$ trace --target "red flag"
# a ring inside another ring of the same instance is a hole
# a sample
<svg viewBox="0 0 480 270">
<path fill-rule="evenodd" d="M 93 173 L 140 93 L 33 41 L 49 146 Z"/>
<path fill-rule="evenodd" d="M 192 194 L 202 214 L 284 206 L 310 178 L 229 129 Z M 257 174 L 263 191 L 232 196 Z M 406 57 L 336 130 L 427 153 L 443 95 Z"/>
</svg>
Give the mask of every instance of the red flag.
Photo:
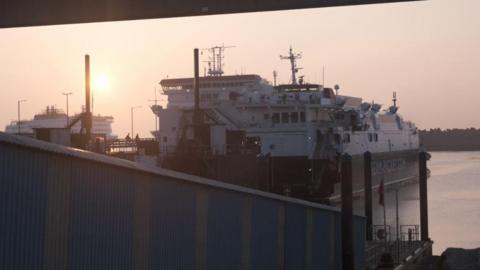
<svg viewBox="0 0 480 270">
<path fill-rule="evenodd" d="M 379 197 L 379 204 L 383 206 L 384 206 L 384 185 L 383 178 L 380 183 L 380 185 L 378 189 Z"/>
</svg>

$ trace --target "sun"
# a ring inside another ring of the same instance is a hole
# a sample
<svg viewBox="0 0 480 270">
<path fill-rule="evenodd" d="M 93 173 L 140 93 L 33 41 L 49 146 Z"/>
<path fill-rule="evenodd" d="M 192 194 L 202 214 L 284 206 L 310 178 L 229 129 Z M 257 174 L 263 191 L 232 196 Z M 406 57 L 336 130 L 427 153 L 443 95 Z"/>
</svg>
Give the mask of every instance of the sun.
<svg viewBox="0 0 480 270">
<path fill-rule="evenodd" d="M 110 82 L 108 76 L 104 75 L 106 74 L 102 74 L 95 78 L 94 84 L 95 90 L 105 91 L 109 88 Z"/>
</svg>

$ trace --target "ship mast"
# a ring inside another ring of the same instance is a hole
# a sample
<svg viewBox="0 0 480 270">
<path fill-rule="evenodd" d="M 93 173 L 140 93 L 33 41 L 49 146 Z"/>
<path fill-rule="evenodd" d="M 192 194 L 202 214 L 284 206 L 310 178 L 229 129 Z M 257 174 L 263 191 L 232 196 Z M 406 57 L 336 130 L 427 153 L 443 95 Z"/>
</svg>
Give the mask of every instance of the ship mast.
<svg viewBox="0 0 480 270">
<path fill-rule="evenodd" d="M 284 56 L 280 55 L 280 59 L 285 60 L 289 60 L 291 65 L 291 80 L 292 84 L 297 84 L 297 80 L 296 75 L 301 68 L 297 67 L 296 59 L 301 59 L 302 57 L 301 53 L 294 53 L 292 47 L 290 46 L 289 52 L 288 56 Z"/>
<path fill-rule="evenodd" d="M 223 64 L 224 57 L 224 53 L 225 49 L 230 48 L 234 48 L 234 46 L 227 46 L 223 45 L 221 46 L 215 46 L 210 48 L 202 49 L 202 51 L 208 51 L 210 54 L 208 62 L 207 60 L 208 66 L 208 76 L 222 76 L 224 73 L 223 69 L 224 63 Z"/>
</svg>

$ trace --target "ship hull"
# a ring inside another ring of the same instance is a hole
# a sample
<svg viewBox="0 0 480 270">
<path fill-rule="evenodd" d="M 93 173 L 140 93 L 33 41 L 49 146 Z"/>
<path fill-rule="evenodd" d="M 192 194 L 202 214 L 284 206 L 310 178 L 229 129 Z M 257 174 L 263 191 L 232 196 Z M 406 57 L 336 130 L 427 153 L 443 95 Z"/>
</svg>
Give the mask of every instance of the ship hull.
<svg viewBox="0 0 480 270">
<path fill-rule="evenodd" d="M 408 150 L 404 151 L 379 153 L 372 154 L 372 189 L 377 190 L 383 178 L 385 189 L 394 189 L 408 184 L 417 182 L 419 174 L 418 155 L 418 150 Z M 353 193 L 353 197 L 363 197 L 364 195 L 365 182 L 364 175 L 364 155 L 358 155 L 352 157 L 352 171 Z M 340 183 L 336 183 L 334 193 L 330 196 L 330 200 L 334 202 L 340 202 Z"/>
<path fill-rule="evenodd" d="M 226 156 L 213 156 L 200 158 L 190 155 L 179 155 L 169 158 L 163 162 L 162 167 L 197 175 L 229 183 L 274 193 L 286 195 L 312 201 L 334 203 L 340 201 L 340 182 L 338 170 L 334 162 L 322 159 L 312 160 L 307 157 L 272 157 L 249 154 L 239 154 Z M 401 151 L 372 154 L 372 188 L 377 189 L 382 179 L 386 188 L 395 188 L 418 180 L 418 150 Z M 364 155 L 353 155 L 352 160 L 352 176 L 354 197 L 362 197 L 364 192 Z M 314 180 L 322 178 L 319 182 Z"/>
</svg>

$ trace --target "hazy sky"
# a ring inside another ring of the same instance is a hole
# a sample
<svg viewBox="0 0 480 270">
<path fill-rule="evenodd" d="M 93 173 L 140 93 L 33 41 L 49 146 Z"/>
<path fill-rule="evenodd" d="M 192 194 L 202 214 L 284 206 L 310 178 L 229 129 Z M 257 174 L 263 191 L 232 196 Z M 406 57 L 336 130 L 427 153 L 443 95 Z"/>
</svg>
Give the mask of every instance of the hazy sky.
<svg viewBox="0 0 480 270">
<path fill-rule="evenodd" d="M 285 54 L 291 45 L 305 56 L 298 64 L 304 68 L 301 72 L 309 82 L 321 82 L 322 65 L 326 67 L 326 85 L 340 84 L 342 93 L 390 105 L 392 92 L 397 91 L 401 115 L 415 122 L 421 128 L 447 128 L 480 127 L 480 0 L 431 0 L 423 2 L 403 3 L 216 16 L 75 25 L 0 29 L 0 130 L 17 117 L 17 99 L 28 99 L 22 106 L 22 118 L 30 118 L 48 105 L 56 105 L 63 109 L 66 101 L 60 92 L 71 91 L 70 111 L 78 112 L 84 100 L 84 54 L 91 54 L 92 77 L 107 76 L 111 85 L 104 91 L 94 90 L 95 102 L 93 112 L 115 116 L 114 132 L 123 137 L 130 131 L 130 106 L 144 106 L 135 112 L 136 132 L 147 137 L 154 128 L 154 117 L 148 107 L 160 80 L 166 77 L 189 76 L 193 75 L 192 52 L 194 47 L 204 48 L 221 44 L 237 46 L 226 52 L 226 73 L 256 73 L 272 81 L 272 70 L 278 70 L 280 82 L 289 82 L 289 63 L 279 59 L 279 54 Z"/>
</svg>

